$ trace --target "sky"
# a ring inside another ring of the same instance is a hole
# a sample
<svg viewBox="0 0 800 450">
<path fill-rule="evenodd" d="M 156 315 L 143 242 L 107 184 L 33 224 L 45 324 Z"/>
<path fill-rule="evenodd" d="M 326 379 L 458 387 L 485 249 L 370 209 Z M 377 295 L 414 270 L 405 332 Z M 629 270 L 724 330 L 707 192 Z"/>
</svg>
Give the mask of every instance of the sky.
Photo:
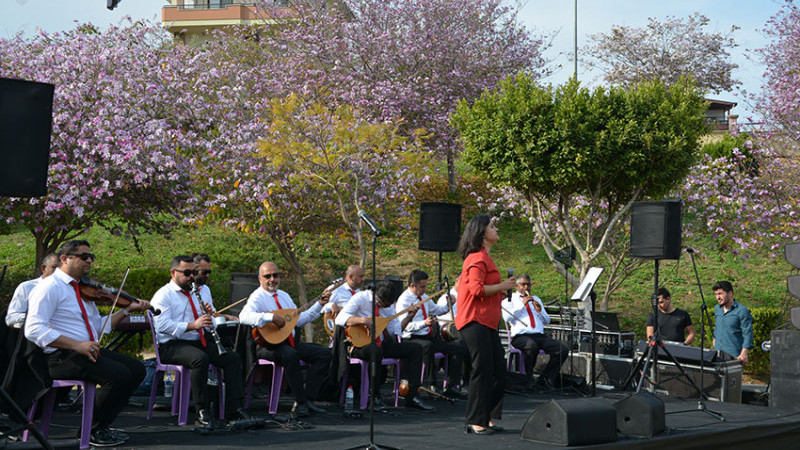
<svg viewBox="0 0 800 450">
<path fill-rule="evenodd" d="M 739 46 L 732 51 L 732 60 L 740 66 L 734 73 L 734 77 L 744 83 L 733 92 L 714 94 L 712 98 L 738 103 L 732 112 L 738 114 L 740 122 L 759 119 L 741 89 L 752 93 L 759 92 L 764 68 L 754 57 L 752 50 L 766 46 L 768 40 L 760 30 L 780 8 L 782 1 L 773 0 L 578 0 L 578 39 L 579 51 L 589 43 L 588 36 L 596 33 L 607 32 L 615 25 L 642 27 L 646 25 L 649 17 L 663 20 L 669 16 L 686 17 L 696 12 L 706 15 L 711 21 L 707 29 L 712 32 L 727 33 L 734 24 L 741 28 L 732 34 Z M 160 20 L 161 7 L 169 3 L 165 0 L 122 0 L 114 11 L 108 11 L 105 0 L 0 0 L 2 14 L 0 18 L 0 37 L 8 38 L 20 31 L 30 34 L 39 29 L 51 32 L 73 29 L 77 23 L 90 22 L 101 27 L 119 23 L 125 15 L 137 19 Z M 543 81 L 556 85 L 564 83 L 574 72 L 571 56 L 574 46 L 575 2 L 568 0 L 515 0 L 521 2 L 520 22 L 537 33 L 555 34 L 552 47 L 545 53 L 556 72 Z M 602 84 L 601 74 L 587 71 L 579 63 L 578 78 L 583 84 L 591 87 Z"/>
</svg>

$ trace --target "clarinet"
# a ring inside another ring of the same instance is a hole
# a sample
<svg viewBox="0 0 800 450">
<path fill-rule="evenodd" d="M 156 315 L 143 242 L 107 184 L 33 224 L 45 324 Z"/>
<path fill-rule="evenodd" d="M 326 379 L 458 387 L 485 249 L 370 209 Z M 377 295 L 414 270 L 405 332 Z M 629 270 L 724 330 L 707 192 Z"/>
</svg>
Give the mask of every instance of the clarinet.
<svg viewBox="0 0 800 450">
<path fill-rule="evenodd" d="M 225 354 L 227 351 L 222 344 L 220 337 L 213 323 L 212 325 L 208 330 L 212 335 L 215 342 L 217 346 L 219 355 Z M 192 283 L 192 289 L 198 298 L 198 302 L 204 313 L 205 314 L 211 315 L 211 313 L 202 300 L 198 287 L 196 283 Z M 212 319 L 213 322 L 213 316 Z"/>
</svg>

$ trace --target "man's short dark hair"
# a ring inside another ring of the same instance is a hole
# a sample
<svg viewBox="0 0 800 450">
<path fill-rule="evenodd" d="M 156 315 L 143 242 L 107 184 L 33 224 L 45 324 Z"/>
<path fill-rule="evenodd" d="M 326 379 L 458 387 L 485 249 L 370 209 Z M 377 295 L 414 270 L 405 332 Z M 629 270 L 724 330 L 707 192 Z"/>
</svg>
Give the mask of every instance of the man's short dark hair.
<svg viewBox="0 0 800 450">
<path fill-rule="evenodd" d="M 71 241 L 64 242 L 59 249 L 58 252 L 59 255 L 65 255 L 67 256 L 75 254 L 75 253 L 80 246 L 84 246 L 91 247 L 87 241 L 83 240 L 69 240 Z"/>
<path fill-rule="evenodd" d="M 718 290 L 722 290 L 728 293 L 732 293 L 733 292 L 733 288 L 732 284 L 728 281 L 718 281 L 713 285 L 712 290 L 714 291 Z"/>
<path fill-rule="evenodd" d="M 388 305 L 393 304 L 396 300 L 398 296 L 394 291 L 394 285 L 391 281 L 387 280 L 382 280 L 377 283 L 374 291 L 376 298 L 376 302 L 378 301 L 383 304 Z"/>
<path fill-rule="evenodd" d="M 53 252 L 46 255 L 42 258 L 41 265 L 49 266 L 52 265 L 56 267 L 60 267 L 60 257 L 58 253 Z"/>
<path fill-rule="evenodd" d="M 171 261 L 170 270 L 176 269 L 176 268 L 180 266 L 182 262 L 194 263 L 194 259 L 190 256 L 186 255 L 178 255 L 174 257 L 173 257 Z"/>
<path fill-rule="evenodd" d="M 197 264 L 198 264 L 203 261 L 210 263 L 208 264 L 212 263 L 210 258 L 207 254 L 203 253 L 199 253 L 195 252 L 196 253 L 192 253 L 191 257 L 193 258 L 193 262 Z"/>
<path fill-rule="evenodd" d="M 429 279 L 428 273 L 418 269 L 414 269 L 410 274 L 408 278 L 408 283 L 409 285 L 413 284 L 417 284 L 422 281 Z"/>
<path fill-rule="evenodd" d="M 671 298 L 671 295 L 667 288 L 662 287 L 657 290 L 657 295 L 662 297 L 666 299 Z"/>
</svg>

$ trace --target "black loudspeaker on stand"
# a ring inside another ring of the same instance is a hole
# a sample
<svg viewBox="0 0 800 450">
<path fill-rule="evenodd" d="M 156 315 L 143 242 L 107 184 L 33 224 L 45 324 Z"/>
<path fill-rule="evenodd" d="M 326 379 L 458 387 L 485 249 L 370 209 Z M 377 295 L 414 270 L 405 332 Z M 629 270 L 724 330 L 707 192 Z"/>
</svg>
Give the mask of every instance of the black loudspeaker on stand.
<svg viewBox="0 0 800 450">
<path fill-rule="evenodd" d="M 54 90 L 54 85 L 13 79 L 0 78 L 0 157 L 4 163 L 0 165 L 0 196 L 17 197 L 38 197 L 46 195 L 52 121 L 52 109 Z"/>
<path fill-rule="evenodd" d="M 462 205 L 458 204 L 438 202 L 422 202 L 420 206 L 419 233 L 419 249 L 439 252 L 438 282 L 442 283 L 442 252 L 453 252 L 457 250 L 461 234 L 461 227 Z"/>
</svg>

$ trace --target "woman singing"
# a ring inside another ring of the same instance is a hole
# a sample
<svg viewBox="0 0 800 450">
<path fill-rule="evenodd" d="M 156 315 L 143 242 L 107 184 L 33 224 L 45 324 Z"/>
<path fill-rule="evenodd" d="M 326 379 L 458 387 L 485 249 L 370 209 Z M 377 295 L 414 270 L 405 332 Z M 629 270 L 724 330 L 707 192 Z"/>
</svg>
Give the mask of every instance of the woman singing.
<svg viewBox="0 0 800 450">
<path fill-rule="evenodd" d="M 493 421 L 501 419 L 506 370 L 505 355 L 497 329 L 501 318 L 501 303 L 504 291 L 512 289 L 516 283 L 513 277 L 501 282 L 501 276 L 489 253 L 492 245 L 498 241 L 498 231 L 490 216 L 484 214 L 473 217 L 468 223 L 459 243 L 458 251 L 464 260 L 458 286 L 459 304 L 455 322 L 468 348 L 472 366 L 470 379 L 468 404 L 466 412 L 466 433 L 485 435 L 504 430 Z"/>
</svg>

